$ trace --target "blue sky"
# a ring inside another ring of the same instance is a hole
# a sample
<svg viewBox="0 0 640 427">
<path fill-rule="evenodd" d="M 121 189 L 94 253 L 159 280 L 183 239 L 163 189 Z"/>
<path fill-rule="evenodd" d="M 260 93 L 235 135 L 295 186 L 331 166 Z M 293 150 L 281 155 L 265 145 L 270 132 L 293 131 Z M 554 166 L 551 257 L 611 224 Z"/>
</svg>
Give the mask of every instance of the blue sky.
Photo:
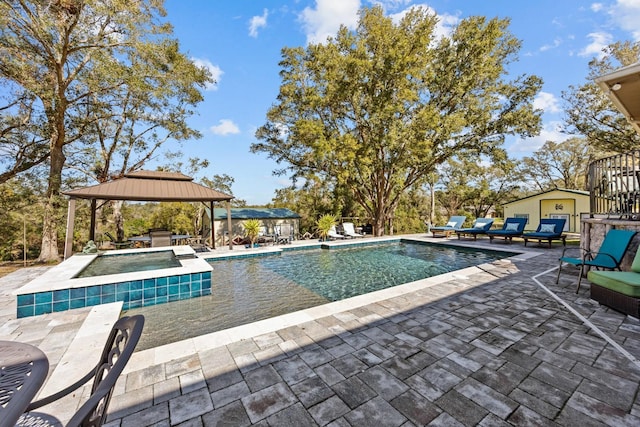
<svg viewBox="0 0 640 427">
<path fill-rule="evenodd" d="M 510 31 L 523 42 L 518 61 L 509 66 L 512 77 L 524 73 L 539 75 L 544 81 L 544 86 L 536 101 L 536 107 L 544 109 L 542 133 L 534 138 L 509 140 L 506 147 L 513 158 L 528 155 L 548 140 L 559 142 L 569 137 L 557 131 L 563 117 L 561 93 L 570 86 L 585 83 L 589 60 L 601 54 L 601 49 L 609 43 L 627 40 L 640 41 L 640 0 L 614 0 L 595 2 L 572 0 L 440 0 L 424 2 L 405 0 L 282 0 L 254 1 L 166 0 L 167 20 L 172 24 L 183 51 L 201 65 L 209 68 L 218 82 L 204 91 L 205 101 L 198 106 L 198 113 L 189 123 L 203 134 L 203 139 L 184 142 L 180 148 L 187 157 L 207 158 L 212 164 L 202 175 L 227 174 L 235 179 L 233 194 L 251 204 L 264 204 L 270 202 L 276 189 L 289 185 L 287 178 L 271 175 L 277 165 L 263 154 L 254 154 L 249 151 L 256 129 L 265 123 L 267 110 L 275 101 L 281 84 L 278 64 L 282 47 L 306 46 L 310 42 L 322 42 L 329 35 L 334 35 L 341 24 L 354 29 L 359 8 L 380 3 L 388 15 L 395 15 L 412 6 L 426 7 L 440 17 L 439 31 L 445 34 L 463 18 L 478 15 L 511 19 Z M 178 145 L 168 145 L 167 149 L 176 150 Z"/>
</svg>

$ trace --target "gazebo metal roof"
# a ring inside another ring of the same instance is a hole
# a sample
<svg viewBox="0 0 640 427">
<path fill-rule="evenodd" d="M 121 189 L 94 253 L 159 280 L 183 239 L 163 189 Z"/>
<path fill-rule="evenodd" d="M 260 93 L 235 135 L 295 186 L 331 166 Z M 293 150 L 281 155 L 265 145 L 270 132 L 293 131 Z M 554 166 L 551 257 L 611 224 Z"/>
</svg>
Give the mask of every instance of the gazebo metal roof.
<svg viewBox="0 0 640 427">
<path fill-rule="evenodd" d="M 108 182 L 69 191 L 62 193 L 72 198 L 106 200 L 156 201 L 228 201 L 234 197 L 193 182 L 193 178 L 181 173 L 154 171 L 139 171 L 126 174 L 121 178 Z"/>
<path fill-rule="evenodd" d="M 213 201 L 230 201 L 234 197 L 218 191 L 193 182 L 193 178 L 181 173 L 157 171 L 137 171 L 126 174 L 121 178 L 108 182 L 64 192 L 62 194 L 69 196 L 69 217 L 67 223 L 67 227 L 65 243 L 65 259 L 72 254 L 73 232 L 75 213 L 75 199 L 86 199 L 91 201 L 91 222 L 90 239 L 94 240 L 95 232 L 96 200 L 162 201 L 201 202 L 209 202 L 209 209 L 213 210 Z M 227 202 L 227 218 L 230 225 L 231 220 L 229 211 L 230 207 Z M 213 235 L 211 235 L 212 244 L 214 242 Z"/>
</svg>

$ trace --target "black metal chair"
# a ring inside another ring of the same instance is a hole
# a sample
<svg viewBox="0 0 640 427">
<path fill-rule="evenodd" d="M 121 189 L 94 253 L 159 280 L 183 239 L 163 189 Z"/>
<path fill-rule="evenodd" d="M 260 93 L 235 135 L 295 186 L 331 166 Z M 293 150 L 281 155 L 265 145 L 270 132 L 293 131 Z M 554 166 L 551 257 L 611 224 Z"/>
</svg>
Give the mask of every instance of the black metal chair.
<svg viewBox="0 0 640 427">
<path fill-rule="evenodd" d="M 128 241 L 117 241 L 114 236 L 110 233 L 109 232 L 105 232 L 104 234 L 111 242 L 116 248 L 117 249 L 125 249 L 130 248 L 133 246 L 134 242 Z"/>
<path fill-rule="evenodd" d="M 27 411 L 21 418 L 17 425 L 24 426 L 59 425 L 59 421 L 48 415 L 32 411 L 55 401 L 67 395 L 76 390 L 93 378 L 93 382 L 90 397 L 84 402 L 66 425 L 68 427 L 80 426 L 85 427 L 101 426 L 106 420 L 107 410 L 115 384 L 131 356 L 141 336 L 144 324 L 144 316 L 140 315 L 121 318 L 114 324 L 99 361 L 95 368 L 78 381 L 62 390 L 50 396 L 33 402 L 28 406 Z"/>
</svg>

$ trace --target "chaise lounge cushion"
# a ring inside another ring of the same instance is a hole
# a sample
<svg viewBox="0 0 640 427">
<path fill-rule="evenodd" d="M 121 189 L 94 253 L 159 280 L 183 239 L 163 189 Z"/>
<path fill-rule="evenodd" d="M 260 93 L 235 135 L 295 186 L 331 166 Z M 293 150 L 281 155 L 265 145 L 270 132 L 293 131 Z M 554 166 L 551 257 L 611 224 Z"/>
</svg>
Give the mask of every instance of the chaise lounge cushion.
<svg viewBox="0 0 640 427">
<path fill-rule="evenodd" d="M 587 277 L 589 281 L 598 285 L 619 293 L 636 298 L 640 298 L 640 273 L 629 271 L 597 271 L 589 271 Z"/>
</svg>

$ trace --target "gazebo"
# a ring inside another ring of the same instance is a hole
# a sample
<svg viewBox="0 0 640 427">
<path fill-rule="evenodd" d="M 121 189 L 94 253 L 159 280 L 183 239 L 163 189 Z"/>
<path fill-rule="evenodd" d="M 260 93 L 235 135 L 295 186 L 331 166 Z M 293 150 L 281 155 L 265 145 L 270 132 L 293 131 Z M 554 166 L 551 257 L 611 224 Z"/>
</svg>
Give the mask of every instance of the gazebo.
<svg viewBox="0 0 640 427">
<path fill-rule="evenodd" d="M 72 255 L 73 232 L 75 219 L 76 199 L 87 199 L 91 202 L 90 239 L 95 240 L 95 235 L 97 200 L 155 201 L 208 202 L 212 212 L 214 202 L 221 201 L 226 201 L 227 220 L 231 230 L 230 200 L 234 197 L 193 182 L 193 178 L 180 173 L 156 171 L 137 171 L 126 174 L 121 178 L 108 182 L 65 192 L 63 194 L 69 196 L 68 215 L 64 255 L 65 259 Z M 210 225 L 210 238 L 214 246 L 213 224 Z M 228 245 L 232 249 L 231 238 Z"/>
</svg>

